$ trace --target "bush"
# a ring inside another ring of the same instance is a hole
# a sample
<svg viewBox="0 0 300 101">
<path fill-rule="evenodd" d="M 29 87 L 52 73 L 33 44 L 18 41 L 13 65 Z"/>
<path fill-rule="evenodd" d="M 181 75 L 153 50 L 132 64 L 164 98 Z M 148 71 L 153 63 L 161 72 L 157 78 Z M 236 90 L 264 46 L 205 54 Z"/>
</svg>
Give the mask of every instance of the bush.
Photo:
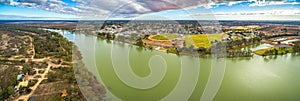
<svg viewBox="0 0 300 101">
<path fill-rule="evenodd" d="M 174 48 L 169 48 L 168 50 L 167 48 L 167 53 L 171 53 L 178 54 L 180 53 Z"/>
</svg>

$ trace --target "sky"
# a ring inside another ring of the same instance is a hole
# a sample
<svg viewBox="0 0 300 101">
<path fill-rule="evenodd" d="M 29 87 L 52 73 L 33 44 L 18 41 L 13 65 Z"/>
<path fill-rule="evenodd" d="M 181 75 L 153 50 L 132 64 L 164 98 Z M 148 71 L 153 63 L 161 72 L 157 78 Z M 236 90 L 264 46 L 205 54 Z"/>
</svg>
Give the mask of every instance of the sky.
<svg viewBox="0 0 300 101">
<path fill-rule="evenodd" d="M 300 20 L 300 0 L 226 0 L 157 0 L 0 0 L 0 20 L 130 20 L 134 19 L 147 20 Z"/>
</svg>

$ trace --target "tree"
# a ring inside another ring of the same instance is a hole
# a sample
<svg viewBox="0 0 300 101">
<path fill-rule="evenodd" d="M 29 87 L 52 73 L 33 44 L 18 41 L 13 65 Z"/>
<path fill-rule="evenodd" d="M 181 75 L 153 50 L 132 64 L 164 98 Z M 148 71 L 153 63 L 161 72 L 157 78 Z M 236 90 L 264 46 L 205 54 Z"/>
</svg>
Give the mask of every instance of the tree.
<svg viewBox="0 0 300 101">
<path fill-rule="evenodd" d="M 100 38 L 105 38 L 108 33 L 102 32 L 97 34 L 99 35 L 98 36 L 102 37 Z"/>
<path fill-rule="evenodd" d="M 294 45 L 293 48 L 294 52 L 300 52 L 300 48 L 299 45 Z"/>
<path fill-rule="evenodd" d="M 189 48 L 190 51 L 192 52 L 194 49 L 194 45 L 191 45 Z"/>
<path fill-rule="evenodd" d="M 124 42 L 125 40 L 125 39 L 124 35 L 118 35 L 117 38 L 118 41 Z"/>
<path fill-rule="evenodd" d="M 3 101 L 4 101 L 4 97 L 3 94 L 4 94 L 2 89 L 0 89 L 0 100 Z"/>
<path fill-rule="evenodd" d="M 142 40 L 142 38 L 138 38 L 136 41 L 136 45 L 142 47 L 144 46 L 144 44 Z"/>
<path fill-rule="evenodd" d="M 286 29 L 288 28 L 284 28 L 280 30 L 282 31 L 286 34 L 288 30 Z"/>
<path fill-rule="evenodd" d="M 274 50 L 275 55 L 278 55 L 278 51 L 279 50 L 275 49 Z"/>
<path fill-rule="evenodd" d="M 169 48 L 168 50 L 167 48 L 167 53 L 170 53 L 179 54 L 178 50 L 177 50 L 174 48 Z"/>
<path fill-rule="evenodd" d="M 206 52 L 206 48 L 203 47 L 199 47 L 198 50 L 198 52 Z"/>
<path fill-rule="evenodd" d="M 49 72 L 47 76 L 48 79 L 46 79 L 50 82 L 52 82 L 56 80 L 57 79 L 57 75 L 55 73 L 51 72 Z"/>
<path fill-rule="evenodd" d="M 10 86 L 7 88 L 8 92 L 9 95 L 13 95 L 15 92 L 14 91 L 14 87 L 12 86 Z"/>
<path fill-rule="evenodd" d="M 147 38 L 151 35 L 146 34 L 143 39 L 149 39 Z"/>
</svg>

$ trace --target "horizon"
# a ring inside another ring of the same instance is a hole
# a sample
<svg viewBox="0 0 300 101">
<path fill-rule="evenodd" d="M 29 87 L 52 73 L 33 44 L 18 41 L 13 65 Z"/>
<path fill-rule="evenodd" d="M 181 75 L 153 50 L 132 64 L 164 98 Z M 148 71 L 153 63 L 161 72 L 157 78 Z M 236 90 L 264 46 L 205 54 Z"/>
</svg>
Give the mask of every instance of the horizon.
<svg viewBox="0 0 300 101">
<path fill-rule="evenodd" d="M 129 1 L 127 0 L 123 1 L 117 0 L 113 2 L 111 1 L 94 0 L 90 1 L 74 0 L 46 0 L 38 1 L 24 0 L 20 1 L 14 0 L 5 0 L 0 2 L 0 10 L 5 12 L 0 12 L 0 19 L 3 20 L 107 20 L 132 20 L 136 19 L 149 20 L 162 20 L 166 19 L 171 20 L 300 20 L 300 0 L 269 0 L 257 1 L 253 0 L 243 1 L 244 0 L 238 1 L 231 0 L 227 1 L 207 2 L 195 0 L 181 1 L 170 1 L 166 0 L 158 1 L 135 1 L 137 0 Z"/>
<path fill-rule="evenodd" d="M 0 21 L 74 21 L 78 22 L 83 21 L 242 21 L 257 22 L 264 22 L 277 21 L 292 22 L 300 22 L 300 18 L 299 20 L 288 20 L 290 19 L 282 20 L 158 20 L 160 19 L 154 20 L 141 20 L 137 19 L 131 20 L 122 19 L 118 20 L 119 19 L 105 20 L 90 20 L 86 19 L 84 20 L 76 19 L 78 20 L 72 19 L 63 20 L 59 19 L 50 20 L 44 19 L 38 20 L 34 19 L 30 20 L 19 20 L 5 19 L 7 20 L 0 19 Z"/>
</svg>

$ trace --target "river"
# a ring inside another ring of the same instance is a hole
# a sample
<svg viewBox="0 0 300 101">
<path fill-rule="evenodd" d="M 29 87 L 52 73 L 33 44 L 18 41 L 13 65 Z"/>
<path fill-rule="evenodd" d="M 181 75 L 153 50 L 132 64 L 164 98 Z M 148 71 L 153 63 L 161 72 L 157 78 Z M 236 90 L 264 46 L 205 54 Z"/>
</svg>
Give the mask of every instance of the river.
<svg viewBox="0 0 300 101">
<path fill-rule="evenodd" d="M 279 56 L 273 56 L 263 57 L 255 55 L 250 58 L 236 58 L 218 59 L 211 57 L 202 57 L 178 56 L 173 54 L 169 54 L 161 52 L 148 50 L 131 45 L 123 43 L 100 39 L 94 36 L 81 34 L 75 34 L 67 31 L 51 30 L 52 31 L 58 32 L 69 40 L 75 42 L 82 54 L 84 63 L 89 69 L 107 89 L 108 93 L 105 99 L 109 101 L 121 100 L 130 101 L 153 101 L 157 100 L 174 101 L 180 101 L 184 100 L 195 101 L 204 101 L 208 100 L 221 101 L 279 101 L 300 101 L 300 55 L 290 54 Z"/>
</svg>

